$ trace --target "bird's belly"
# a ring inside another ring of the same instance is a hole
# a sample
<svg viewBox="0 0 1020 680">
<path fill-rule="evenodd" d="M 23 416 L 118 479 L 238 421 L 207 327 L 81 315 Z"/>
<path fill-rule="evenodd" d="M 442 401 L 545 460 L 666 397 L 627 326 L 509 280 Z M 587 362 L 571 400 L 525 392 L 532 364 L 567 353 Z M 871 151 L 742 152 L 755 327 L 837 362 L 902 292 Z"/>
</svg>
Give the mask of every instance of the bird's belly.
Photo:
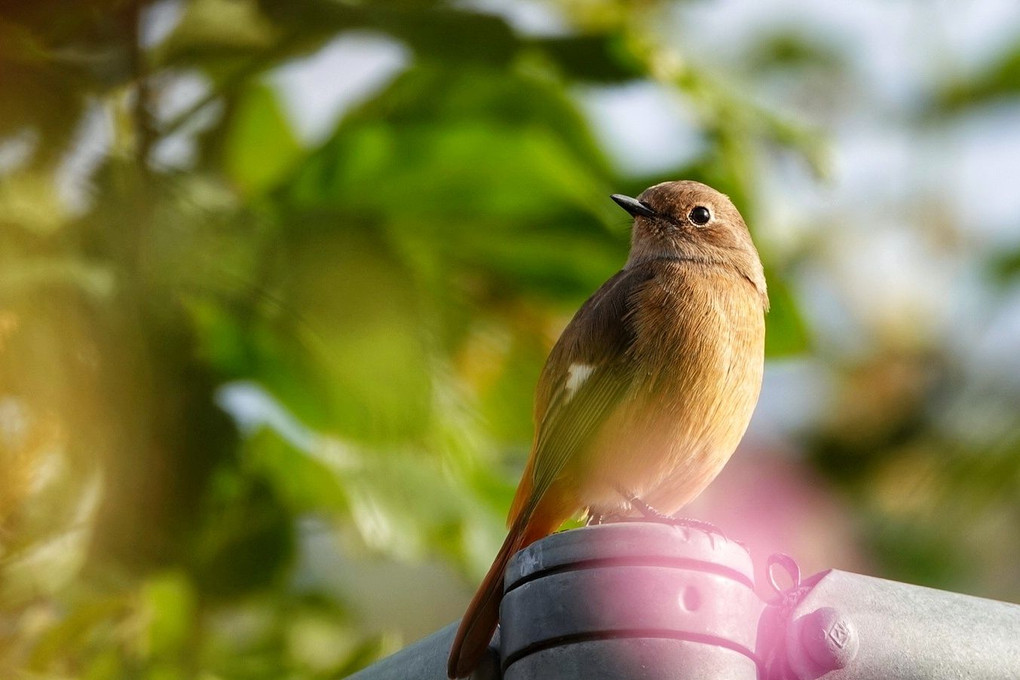
<svg viewBox="0 0 1020 680">
<path fill-rule="evenodd" d="M 746 376 L 729 374 L 697 399 L 685 400 L 683 410 L 663 411 L 660 404 L 675 402 L 652 393 L 630 402 L 613 413 L 600 430 L 583 459 L 590 466 L 587 473 L 577 478 L 586 480 L 577 493 L 583 504 L 606 514 L 626 513 L 630 509 L 626 499 L 627 494 L 635 496 L 663 514 L 672 514 L 697 497 L 722 469 L 743 436 L 756 403 L 761 379 L 760 370 L 752 363 Z"/>
</svg>

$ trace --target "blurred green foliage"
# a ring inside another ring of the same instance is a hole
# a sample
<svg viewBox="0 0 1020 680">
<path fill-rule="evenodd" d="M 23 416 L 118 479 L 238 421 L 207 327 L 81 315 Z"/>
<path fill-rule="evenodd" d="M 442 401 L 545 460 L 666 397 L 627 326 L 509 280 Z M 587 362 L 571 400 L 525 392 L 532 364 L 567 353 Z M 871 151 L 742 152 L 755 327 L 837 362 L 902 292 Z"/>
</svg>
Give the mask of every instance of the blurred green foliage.
<svg viewBox="0 0 1020 680">
<path fill-rule="evenodd" d="M 605 198 L 678 176 L 704 180 L 731 194 L 754 225 L 758 158 L 780 147 L 825 175 L 822 138 L 691 62 L 646 29 L 671 9 L 667 2 L 561 3 L 571 30 L 555 37 L 524 36 L 499 16 L 472 10 L 466 3 L 203 0 L 172 2 L 0 2 L 0 677 L 340 678 L 400 643 L 362 621 L 362 613 L 309 576 L 304 547 L 310 517 L 356 554 L 369 550 L 401 560 L 442 559 L 473 578 L 488 565 L 531 434 L 531 392 L 546 352 L 575 307 L 622 263 L 627 249 L 627 220 Z M 706 145 L 697 160 L 650 177 L 624 176 L 605 155 L 571 93 L 578 86 L 639 81 L 662 83 L 690 103 Z M 271 78 L 286 63 L 313 54 L 336 37 L 369 33 L 395 40 L 409 55 L 398 74 L 344 115 L 322 143 L 303 143 Z M 905 395 L 893 422 L 848 436 L 838 423 L 812 434 L 809 458 L 857 498 L 899 447 L 933 431 L 923 406 L 940 387 Z M 793 262 L 770 266 L 769 357 L 807 352 L 810 333 L 787 275 Z M 875 532 L 875 551 L 908 564 L 899 573 L 920 579 L 945 540 L 909 523 Z M 762 69 L 840 66 L 823 46 L 783 35 L 758 50 Z M 976 83 L 948 89 L 941 106 L 1016 93 L 1014 56 Z M 145 39 L 158 9 L 178 12 L 168 33 Z M 174 84 L 191 79 L 203 85 L 187 106 L 175 105 Z M 1017 468 L 1009 452 L 989 475 L 1012 480 Z M 961 571 L 949 561 L 928 582 L 949 584 Z M 1013 278 L 1019 269 L 1011 255 L 995 271 Z M 160 155 L 174 145 L 186 151 L 174 162 Z M 68 158 L 85 158 L 68 181 Z"/>
</svg>

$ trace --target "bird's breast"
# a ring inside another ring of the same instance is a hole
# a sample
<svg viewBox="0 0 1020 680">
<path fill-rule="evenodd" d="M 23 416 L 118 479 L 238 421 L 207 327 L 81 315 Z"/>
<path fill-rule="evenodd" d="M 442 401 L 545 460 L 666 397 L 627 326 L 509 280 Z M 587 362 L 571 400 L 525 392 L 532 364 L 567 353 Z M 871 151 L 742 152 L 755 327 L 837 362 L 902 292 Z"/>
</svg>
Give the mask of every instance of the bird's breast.
<svg viewBox="0 0 1020 680">
<path fill-rule="evenodd" d="M 627 394 L 596 435 L 587 459 L 591 464 L 589 506 L 621 501 L 616 486 L 620 486 L 663 512 L 673 512 L 697 496 L 718 473 L 743 436 L 757 400 L 762 379 L 764 344 L 764 313 L 760 298 L 747 281 L 726 271 L 690 271 L 680 267 L 663 273 L 635 293 L 631 309 L 634 337 L 630 360 L 634 362 L 634 377 Z"/>
</svg>

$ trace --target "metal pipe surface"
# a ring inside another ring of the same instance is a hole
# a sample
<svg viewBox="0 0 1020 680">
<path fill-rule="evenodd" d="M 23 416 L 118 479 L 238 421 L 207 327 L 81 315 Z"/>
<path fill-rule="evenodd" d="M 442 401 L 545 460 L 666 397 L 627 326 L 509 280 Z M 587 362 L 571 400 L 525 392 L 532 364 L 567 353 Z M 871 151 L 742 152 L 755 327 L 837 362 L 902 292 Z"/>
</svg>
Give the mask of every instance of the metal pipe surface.
<svg viewBox="0 0 1020 680">
<path fill-rule="evenodd" d="M 829 569 L 814 576 L 803 583 L 804 593 L 790 613 L 785 630 L 785 651 L 790 677 L 805 680 L 986 680 L 1020 678 L 1020 605 L 975 597 Z"/>
<path fill-rule="evenodd" d="M 555 534 L 533 544 L 513 557 L 505 574 L 500 628 L 481 667 L 471 676 L 475 680 L 751 680 L 975 680 L 1020 679 L 1020 606 L 834 570 L 822 572 L 796 584 L 766 604 L 755 594 L 752 559 L 741 545 L 709 532 L 658 523 L 628 522 L 590 527 Z M 446 659 L 458 624 L 453 624 L 350 677 L 355 680 L 446 680 Z M 795 565 L 785 556 L 778 564 Z"/>
<path fill-rule="evenodd" d="M 455 622 L 362 670 L 348 677 L 348 680 L 447 680 L 447 659 L 459 622 Z M 499 642 L 499 631 L 489 649 L 490 654 L 472 675 L 472 680 L 499 680 L 497 650 Z"/>
</svg>

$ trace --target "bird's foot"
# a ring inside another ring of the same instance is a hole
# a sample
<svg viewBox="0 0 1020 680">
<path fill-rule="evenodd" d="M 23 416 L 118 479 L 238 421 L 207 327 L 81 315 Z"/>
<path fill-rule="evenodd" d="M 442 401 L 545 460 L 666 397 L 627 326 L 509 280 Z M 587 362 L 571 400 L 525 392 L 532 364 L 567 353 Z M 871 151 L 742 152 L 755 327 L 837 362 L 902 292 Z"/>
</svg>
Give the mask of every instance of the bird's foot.
<svg viewBox="0 0 1020 680">
<path fill-rule="evenodd" d="M 725 540 L 729 540 L 725 533 L 716 525 L 707 521 L 686 517 L 682 517 L 677 514 L 668 515 L 661 512 L 633 494 L 621 489 L 616 489 L 623 496 L 632 509 L 640 513 L 642 520 L 661 523 L 679 527 L 698 530 L 712 537 L 717 536 Z M 600 521 L 605 521 L 605 516 L 600 516 Z M 628 518 L 632 521 L 636 518 Z"/>
<path fill-rule="evenodd" d="M 674 514 L 669 516 L 670 522 L 676 525 L 700 530 L 705 533 L 711 535 L 716 535 L 725 540 L 729 540 L 726 534 L 716 525 L 708 521 L 687 517 L 681 517 Z"/>
<path fill-rule="evenodd" d="M 632 509 L 640 513 L 645 520 L 666 523 L 671 523 L 673 519 L 670 515 L 667 515 L 657 510 L 635 495 L 627 493 L 623 493 L 626 500 Z"/>
</svg>

